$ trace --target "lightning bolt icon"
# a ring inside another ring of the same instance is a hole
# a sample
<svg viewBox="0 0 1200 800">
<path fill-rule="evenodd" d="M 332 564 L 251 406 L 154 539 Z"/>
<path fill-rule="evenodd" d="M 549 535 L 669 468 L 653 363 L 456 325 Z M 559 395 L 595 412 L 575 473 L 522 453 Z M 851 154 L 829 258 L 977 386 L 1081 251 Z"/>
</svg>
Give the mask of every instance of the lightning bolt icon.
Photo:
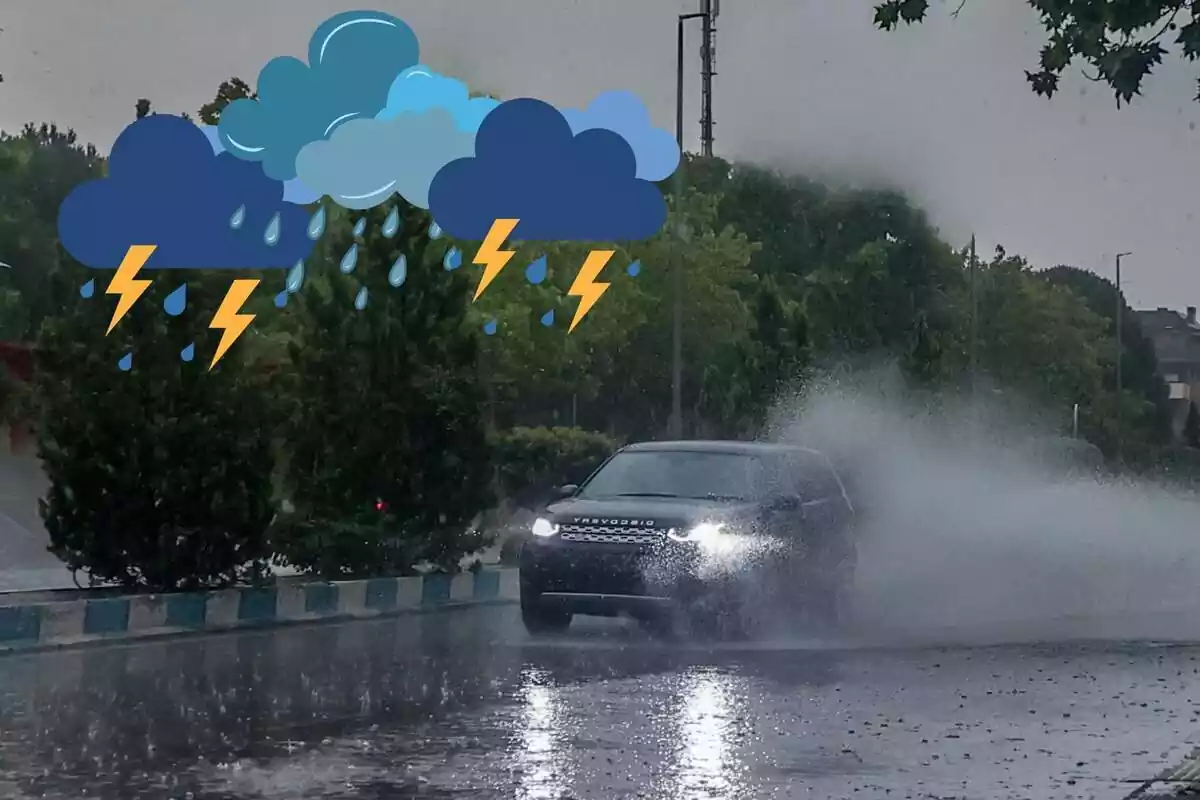
<svg viewBox="0 0 1200 800">
<path fill-rule="evenodd" d="M 238 313 L 261 281 L 257 279 L 237 279 L 234 280 L 216 312 L 209 326 L 210 329 L 222 330 L 222 335 L 209 368 L 211 370 L 239 337 L 243 334 L 255 318 L 254 314 Z"/>
<path fill-rule="evenodd" d="M 609 288 L 609 284 L 596 281 L 598 277 L 615 252 L 611 250 L 598 250 L 590 252 L 577 274 L 567 294 L 581 298 L 568 331 L 568 335 L 573 331 Z"/>
<path fill-rule="evenodd" d="M 135 245 L 129 247 L 105 292 L 119 296 L 118 302 L 105 335 L 110 333 L 152 283 L 149 279 L 137 279 L 136 276 L 149 259 L 156 249 L 156 245 Z"/>
<path fill-rule="evenodd" d="M 501 246 L 508 238 L 519 223 L 519 219 L 497 219 L 493 223 L 472 262 L 485 268 L 477 288 L 473 300 L 478 300 L 511 259 L 515 251 L 500 250 Z"/>
</svg>

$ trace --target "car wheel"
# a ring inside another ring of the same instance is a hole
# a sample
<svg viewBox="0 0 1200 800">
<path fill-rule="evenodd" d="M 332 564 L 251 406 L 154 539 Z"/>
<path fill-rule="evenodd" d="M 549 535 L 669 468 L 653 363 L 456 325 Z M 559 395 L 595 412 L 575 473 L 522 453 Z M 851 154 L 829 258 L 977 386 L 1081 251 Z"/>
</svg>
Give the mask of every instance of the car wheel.
<svg viewBox="0 0 1200 800">
<path fill-rule="evenodd" d="M 546 605 L 541 599 L 540 592 L 523 583 L 520 590 L 520 604 L 522 621 L 528 633 L 535 635 L 551 634 L 564 632 L 569 628 L 573 616 L 571 612 L 558 607 Z"/>
</svg>

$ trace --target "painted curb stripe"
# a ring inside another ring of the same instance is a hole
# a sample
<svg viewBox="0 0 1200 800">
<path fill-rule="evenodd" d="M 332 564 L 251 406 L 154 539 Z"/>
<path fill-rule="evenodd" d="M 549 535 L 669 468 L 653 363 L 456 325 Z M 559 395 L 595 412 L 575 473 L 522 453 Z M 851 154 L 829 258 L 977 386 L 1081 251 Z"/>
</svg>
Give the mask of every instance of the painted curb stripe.
<svg viewBox="0 0 1200 800">
<path fill-rule="evenodd" d="M 113 598 L 86 601 L 82 633 L 86 635 L 109 635 L 126 633 L 129 629 L 130 603 L 129 598 Z"/>
</svg>

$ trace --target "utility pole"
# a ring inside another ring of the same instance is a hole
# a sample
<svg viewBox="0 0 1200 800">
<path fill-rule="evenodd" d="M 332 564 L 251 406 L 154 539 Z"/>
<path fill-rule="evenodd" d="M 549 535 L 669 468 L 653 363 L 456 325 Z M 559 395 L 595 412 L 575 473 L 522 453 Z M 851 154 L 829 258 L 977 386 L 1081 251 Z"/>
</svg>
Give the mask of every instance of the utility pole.
<svg viewBox="0 0 1200 800">
<path fill-rule="evenodd" d="M 1123 312 L 1124 302 L 1122 292 L 1121 265 L 1123 257 L 1131 255 L 1128 251 L 1116 255 L 1115 281 L 1117 290 L 1116 295 L 1116 416 L 1115 447 L 1117 463 L 1123 463 L 1123 382 L 1122 365 L 1123 343 Z"/>
<path fill-rule="evenodd" d="M 702 102 L 701 129 L 702 156 L 713 157 L 713 129 L 714 125 L 712 103 L 712 80 L 715 75 L 715 57 L 716 53 L 715 38 L 716 30 L 715 21 L 720 12 L 720 0 L 701 0 L 701 17 L 703 21 L 703 39 L 701 47 L 702 67 Z"/>
<path fill-rule="evenodd" d="M 977 321 L 978 313 L 976 239 L 973 233 L 970 241 L 969 254 L 970 261 L 969 272 L 970 314 L 969 347 L 969 364 L 970 388 L 972 403 L 976 401 L 977 383 Z"/>
</svg>

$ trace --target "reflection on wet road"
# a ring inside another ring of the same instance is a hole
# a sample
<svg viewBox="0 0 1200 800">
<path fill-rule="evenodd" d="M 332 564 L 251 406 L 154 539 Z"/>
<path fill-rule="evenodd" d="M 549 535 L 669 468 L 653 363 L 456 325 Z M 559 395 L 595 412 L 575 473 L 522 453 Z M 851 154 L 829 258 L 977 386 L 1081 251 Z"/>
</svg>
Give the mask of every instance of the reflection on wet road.
<svg viewBox="0 0 1200 800">
<path fill-rule="evenodd" d="M 0 798 L 255 800 L 431 798 L 744 798 L 791 797 L 1120 798 L 1134 787 L 1125 781 L 1159 771 L 1200 724 L 1200 647 L 1071 646 L 912 651 L 823 651 L 795 644 L 705 647 L 659 645 L 612 623 L 584 624 L 563 640 L 529 641 L 512 609 L 496 608 L 369 622 L 0 658 Z"/>
</svg>

